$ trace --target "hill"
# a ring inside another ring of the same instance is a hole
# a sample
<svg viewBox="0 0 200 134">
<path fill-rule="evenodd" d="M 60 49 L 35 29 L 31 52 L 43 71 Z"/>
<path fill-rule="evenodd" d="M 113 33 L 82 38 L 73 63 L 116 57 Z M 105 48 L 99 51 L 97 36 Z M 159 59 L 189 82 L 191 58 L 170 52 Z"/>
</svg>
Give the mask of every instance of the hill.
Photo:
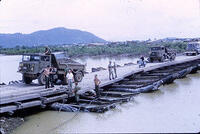
<svg viewBox="0 0 200 134">
<path fill-rule="evenodd" d="M 10 47 L 21 46 L 31 46 L 50 45 L 60 45 L 64 44 L 83 43 L 98 43 L 107 42 L 91 33 L 84 31 L 73 29 L 69 29 L 61 27 L 57 27 L 59 28 L 53 28 L 53 29 L 37 31 L 30 34 L 23 34 L 19 33 L 11 34 L 0 34 L 0 46 L 10 48 Z"/>
</svg>

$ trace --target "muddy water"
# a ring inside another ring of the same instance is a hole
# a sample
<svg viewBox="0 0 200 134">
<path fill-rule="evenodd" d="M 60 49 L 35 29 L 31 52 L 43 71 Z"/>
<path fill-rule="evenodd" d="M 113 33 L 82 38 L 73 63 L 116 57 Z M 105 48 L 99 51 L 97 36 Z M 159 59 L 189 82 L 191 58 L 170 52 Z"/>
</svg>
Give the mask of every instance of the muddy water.
<svg viewBox="0 0 200 134">
<path fill-rule="evenodd" d="M 70 113 L 50 111 L 43 112 L 38 114 L 27 117 L 25 123 L 14 132 L 14 134 L 34 134 L 41 133 L 45 134 L 54 133 L 62 134 L 67 133 L 83 133 L 106 132 L 200 132 L 200 109 L 199 105 L 200 101 L 200 73 L 197 74 L 189 75 L 185 79 L 177 80 L 172 84 L 165 86 L 161 87 L 158 91 L 151 93 L 137 95 L 134 100 L 130 102 L 120 105 L 115 109 L 109 111 L 103 114 L 89 113 Z"/>
<path fill-rule="evenodd" d="M 132 102 L 125 103 L 112 110 L 109 111 L 103 114 L 89 113 L 70 113 L 64 112 L 48 111 L 26 117 L 24 124 L 15 130 L 14 134 L 36 134 L 63 133 L 77 133 L 85 132 L 83 133 L 104 132 L 200 132 L 200 109 L 199 105 L 200 101 L 200 73 L 196 73 L 198 74 L 189 75 L 185 78 L 180 80 L 176 80 L 173 84 L 161 87 L 158 91 L 151 93 L 137 95 Z M 7 65 L 8 62 L 3 62 L 1 58 L 0 62 L 5 64 L 4 65 L 0 64 L 1 74 L 1 80 L 4 81 L 10 78 L 17 79 L 18 77 L 17 73 L 15 74 L 10 74 L 14 72 L 7 70 L 10 69 L 16 68 L 15 64 L 19 57 L 13 58 L 14 57 L 9 58 L 7 57 L 3 60 L 8 60 L 12 62 Z M 95 60 L 94 64 L 99 61 Z"/>
<path fill-rule="evenodd" d="M 19 73 L 17 73 L 19 62 L 20 61 L 21 61 L 22 56 L 0 56 L 0 82 L 1 84 L 3 82 L 7 84 L 9 81 L 18 80 L 22 78 L 21 74 Z"/>
</svg>

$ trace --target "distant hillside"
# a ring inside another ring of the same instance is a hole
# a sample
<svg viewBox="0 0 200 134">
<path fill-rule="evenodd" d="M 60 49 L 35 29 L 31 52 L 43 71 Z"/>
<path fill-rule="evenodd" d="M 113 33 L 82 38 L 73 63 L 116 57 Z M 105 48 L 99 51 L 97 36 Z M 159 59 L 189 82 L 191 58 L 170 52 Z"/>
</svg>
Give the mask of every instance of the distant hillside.
<svg viewBox="0 0 200 134">
<path fill-rule="evenodd" d="M 19 33 L 11 34 L 0 34 L 0 46 L 7 47 L 14 47 L 18 45 L 21 46 L 29 46 L 48 45 L 57 45 L 77 43 L 98 43 L 107 42 L 91 33 L 84 31 L 77 30 L 73 29 L 68 29 L 61 27 L 58 28 L 53 28 L 55 29 L 37 31 L 33 33 L 29 34 L 23 34 Z"/>
</svg>

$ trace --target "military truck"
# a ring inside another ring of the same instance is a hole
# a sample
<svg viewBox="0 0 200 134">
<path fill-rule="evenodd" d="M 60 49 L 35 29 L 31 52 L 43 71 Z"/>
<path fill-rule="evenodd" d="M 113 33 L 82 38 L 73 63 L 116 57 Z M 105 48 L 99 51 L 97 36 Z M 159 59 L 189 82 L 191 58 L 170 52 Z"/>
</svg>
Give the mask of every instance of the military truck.
<svg viewBox="0 0 200 134">
<path fill-rule="evenodd" d="M 185 55 L 190 56 L 194 55 L 193 56 L 200 54 L 200 42 L 191 42 L 187 44 L 187 46 L 186 50 Z"/>
<path fill-rule="evenodd" d="M 44 69 L 45 68 L 49 65 L 55 67 L 57 70 L 55 75 L 54 76 L 54 81 L 61 80 L 62 84 L 66 84 L 65 72 L 66 68 L 69 69 L 71 69 L 74 75 L 75 81 L 80 82 L 82 79 L 84 75 L 85 69 L 85 65 L 79 63 L 72 60 L 68 57 L 67 57 L 65 53 L 58 53 L 56 54 L 48 54 L 50 55 L 42 54 L 26 54 L 22 55 L 22 62 L 19 63 L 19 67 L 18 72 L 22 73 L 22 78 L 24 82 L 24 83 L 29 84 L 34 80 L 37 79 L 40 85 L 44 85 L 45 83 L 45 77 L 43 73 Z"/>
<path fill-rule="evenodd" d="M 167 59 L 171 60 L 169 61 L 175 60 L 176 56 L 176 52 L 173 50 L 171 50 L 167 48 L 164 46 L 159 46 L 155 47 L 151 47 L 150 55 L 149 58 L 149 62 L 153 62 L 157 60 L 157 61 L 162 62 L 163 62 Z"/>
</svg>

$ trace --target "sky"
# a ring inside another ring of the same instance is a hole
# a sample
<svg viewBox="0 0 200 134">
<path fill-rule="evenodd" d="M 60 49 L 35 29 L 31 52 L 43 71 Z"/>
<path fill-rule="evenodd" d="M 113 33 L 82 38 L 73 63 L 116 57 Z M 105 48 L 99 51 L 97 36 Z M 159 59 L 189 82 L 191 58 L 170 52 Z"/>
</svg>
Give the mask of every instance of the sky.
<svg viewBox="0 0 200 134">
<path fill-rule="evenodd" d="M 111 41 L 139 40 L 154 39 L 158 39 L 168 37 L 199 37 L 200 33 L 200 0 L 1 0 L 0 5 L 0 33 L 31 33 L 38 30 L 44 30 L 59 27 L 64 27 L 72 29 L 78 29 L 90 32 L 106 40 Z"/>
</svg>

